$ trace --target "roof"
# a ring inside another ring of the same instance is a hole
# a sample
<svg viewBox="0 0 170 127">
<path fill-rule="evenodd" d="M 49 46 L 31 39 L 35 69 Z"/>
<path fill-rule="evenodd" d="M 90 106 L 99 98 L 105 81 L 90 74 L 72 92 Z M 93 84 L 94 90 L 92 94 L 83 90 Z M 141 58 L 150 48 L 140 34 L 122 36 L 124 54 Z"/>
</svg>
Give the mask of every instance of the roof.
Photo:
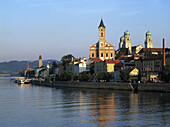
<svg viewBox="0 0 170 127">
<path fill-rule="evenodd" d="M 127 29 L 124 33 L 124 35 L 130 35 L 130 33 Z"/>
<path fill-rule="evenodd" d="M 99 27 L 104 27 L 105 28 L 102 18 L 101 17 L 101 21 Z"/>
<path fill-rule="evenodd" d="M 145 60 L 149 60 L 162 59 L 163 57 L 163 55 L 148 55 L 148 56 L 143 59 Z"/>
<path fill-rule="evenodd" d="M 149 31 L 147 31 L 146 34 L 146 36 L 151 36 L 151 32 Z"/>
<path fill-rule="evenodd" d="M 70 61 L 70 65 L 72 62 L 76 62 L 74 61 L 78 62 L 82 59 L 80 58 L 75 59 L 74 57 L 74 59 Z"/>
<path fill-rule="evenodd" d="M 42 59 L 42 56 L 40 54 L 39 59 Z"/>
<path fill-rule="evenodd" d="M 134 67 L 128 67 L 130 68 L 126 68 L 120 71 L 125 71 L 129 73 L 136 68 Z"/>
<path fill-rule="evenodd" d="M 105 62 L 108 63 L 113 63 L 115 62 L 111 59 L 106 59 Z"/>
<path fill-rule="evenodd" d="M 114 60 L 115 65 L 116 63 L 120 63 L 121 61 L 119 59 L 115 59 L 117 60 Z"/>
<path fill-rule="evenodd" d="M 101 59 L 97 58 L 91 58 L 89 59 L 93 62 L 98 62 L 103 61 Z"/>
</svg>

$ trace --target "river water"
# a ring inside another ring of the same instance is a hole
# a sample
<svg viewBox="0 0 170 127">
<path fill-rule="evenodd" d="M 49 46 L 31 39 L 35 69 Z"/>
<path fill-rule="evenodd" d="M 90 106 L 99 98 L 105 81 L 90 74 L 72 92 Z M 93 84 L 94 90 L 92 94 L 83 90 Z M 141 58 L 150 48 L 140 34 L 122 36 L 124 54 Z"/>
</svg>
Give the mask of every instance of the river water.
<svg viewBox="0 0 170 127">
<path fill-rule="evenodd" d="M 101 126 L 130 126 L 128 127 L 137 126 L 170 126 L 170 93 L 144 92 L 139 92 L 135 94 L 131 91 L 108 90 L 84 89 L 60 89 L 56 88 L 44 87 L 29 85 L 19 85 L 12 82 L 10 78 L 0 77 L 0 127 L 64 127 L 69 127 L 67 126 L 76 127 L 86 127 L 90 126 L 94 127 Z"/>
</svg>

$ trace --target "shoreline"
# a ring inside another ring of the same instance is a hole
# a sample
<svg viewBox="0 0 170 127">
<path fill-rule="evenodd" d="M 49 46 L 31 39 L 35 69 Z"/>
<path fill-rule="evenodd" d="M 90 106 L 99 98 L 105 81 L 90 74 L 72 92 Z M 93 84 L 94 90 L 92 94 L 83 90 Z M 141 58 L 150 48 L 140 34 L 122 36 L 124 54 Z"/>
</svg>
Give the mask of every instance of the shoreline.
<svg viewBox="0 0 170 127">
<path fill-rule="evenodd" d="M 170 83 L 131 83 L 126 83 L 104 82 L 83 82 L 65 81 L 45 81 L 33 80 L 32 83 L 33 85 L 42 86 L 50 87 L 63 88 L 78 88 L 95 89 L 104 89 L 121 90 L 125 90 L 137 92 L 138 91 L 143 91 L 160 92 L 170 92 Z"/>
</svg>

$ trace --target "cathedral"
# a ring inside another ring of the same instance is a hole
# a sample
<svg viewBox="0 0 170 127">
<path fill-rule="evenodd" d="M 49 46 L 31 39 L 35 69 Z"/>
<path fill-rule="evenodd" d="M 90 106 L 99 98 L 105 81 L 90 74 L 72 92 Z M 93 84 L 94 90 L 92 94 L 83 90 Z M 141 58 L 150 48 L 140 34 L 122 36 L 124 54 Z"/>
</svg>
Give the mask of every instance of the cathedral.
<svg viewBox="0 0 170 127">
<path fill-rule="evenodd" d="M 138 46 L 133 46 L 132 48 L 131 44 L 130 33 L 128 30 L 124 32 L 124 34 L 120 39 L 119 45 L 119 49 L 123 48 L 127 48 L 128 50 L 128 54 L 137 53 L 144 47 L 140 45 L 140 42 Z M 153 48 L 153 42 L 152 38 L 151 33 L 149 30 L 147 33 L 146 31 L 146 39 L 144 43 L 145 44 L 145 48 Z"/>
<path fill-rule="evenodd" d="M 130 33 L 127 29 L 127 31 L 125 31 L 123 36 L 120 38 L 119 49 L 122 48 L 127 48 L 128 49 L 128 53 L 131 54 L 132 53 L 131 44 Z"/>
<path fill-rule="evenodd" d="M 94 44 L 91 46 L 90 47 L 90 58 L 98 58 L 104 61 L 104 60 L 109 59 L 113 59 L 114 61 L 115 57 L 115 50 L 113 45 L 107 42 L 106 43 L 105 36 L 105 30 L 106 28 L 103 22 L 102 17 L 101 20 L 100 24 L 98 28 L 99 32 L 99 38 L 98 42 Z"/>
</svg>

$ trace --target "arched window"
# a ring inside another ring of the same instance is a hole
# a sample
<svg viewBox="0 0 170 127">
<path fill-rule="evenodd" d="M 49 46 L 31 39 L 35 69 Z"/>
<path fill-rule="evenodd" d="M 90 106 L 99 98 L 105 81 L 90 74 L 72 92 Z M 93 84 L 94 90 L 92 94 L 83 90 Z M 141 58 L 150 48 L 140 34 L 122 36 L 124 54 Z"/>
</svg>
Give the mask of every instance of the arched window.
<svg viewBox="0 0 170 127">
<path fill-rule="evenodd" d="M 103 33 L 101 33 L 101 37 L 103 37 Z"/>
</svg>

